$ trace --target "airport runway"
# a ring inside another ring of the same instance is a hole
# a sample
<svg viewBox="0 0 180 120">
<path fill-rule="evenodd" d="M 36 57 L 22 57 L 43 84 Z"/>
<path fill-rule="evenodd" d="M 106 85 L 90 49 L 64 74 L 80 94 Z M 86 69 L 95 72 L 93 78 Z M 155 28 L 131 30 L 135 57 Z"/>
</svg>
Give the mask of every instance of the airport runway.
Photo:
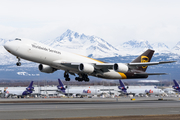
<svg viewBox="0 0 180 120">
<path fill-rule="evenodd" d="M 70 100 L 66 102 L 65 103 L 66 99 L 63 100 L 58 102 L 56 98 L 55 101 L 57 102 L 49 101 L 51 102 L 41 100 L 40 102 L 25 102 L 15 103 L 14 104 L 12 99 L 12 101 L 8 103 L 0 103 L 0 119 L 23 119 L 52 118 L 56 118 L 87 117 L 108 116 L 120 116 L 141 115 L 165 115 L 176 114 L 180 114 L 180 102 L 179 98 L 174 99 L 170 99 L 158 100 L 154 98 L 155 99 L 138 99 L 134 101 L 131 101 L 130 98 L 118 99 L 109 99 L 107 102 L 107 99 L 95 99 L 80 99 L 72 98 L 67 100 Z M 18 101 L 18 99 L 15 99 L 14 101 Z M 2 100 L 0 100 L 0 102 L 4 101 Z M 77 100 L 82 100 L 80 101 Z"/>
</svg>

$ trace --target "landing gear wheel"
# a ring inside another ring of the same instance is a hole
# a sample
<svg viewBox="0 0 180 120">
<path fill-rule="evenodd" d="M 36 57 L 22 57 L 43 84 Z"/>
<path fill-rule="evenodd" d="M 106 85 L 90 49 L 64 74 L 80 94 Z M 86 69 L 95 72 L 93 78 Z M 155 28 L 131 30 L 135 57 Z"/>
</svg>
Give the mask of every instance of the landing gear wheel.
<svg viewBox="0 0 180 120">
<path fill-rule="evenodd" d="M 69 75 L 66 71 L 64 74 L 64 76 L 66 81 L 70 81 Z"/>
<path fill-rule="evenodd" d="M 88 82 L 89 82 L 89 78 L 87 78 L 83 81 Z"/>
<path fill-rule="evenodd" d="M 65 78 L 66 81 L 70 81 L 70 78 Z"/>
<path fill-rule="evenodd" d="M 75 77 L 75 80 L 78 81 L 79 77 Z"/>
<path fill-rule="evenodd" d="M 84 80 L 81 78 L 79 78 L 78 82 L 82 82 Z"/>
<path fill-rule="evenodd" d="M 83 79 L 85 82 L 89 82 L 89 78 L 88 78 L 87 74 L 85 74 L 83 75 Z"/>
<path fill-rule="evenodd" d="M 82 78 L 78 77 L 76 77 L 75 80 L 79 81 L 77 82 L 82 82 L 84 80 Z"/>
<path fill-rule="evenodd" d="M 74 79 L 80 82 L 82 82 L 84 79 L 85 82 L 89 82 L 89 79 L 87 74 L 80 74 L 82 75 L 78 75 L 82 77 L 77 77 Z"/>
<path fill-rule="evenodd" d="M 16 64 L 17 66 L 21 66 L 21 62 L 17 62 Z"/>
</svg>

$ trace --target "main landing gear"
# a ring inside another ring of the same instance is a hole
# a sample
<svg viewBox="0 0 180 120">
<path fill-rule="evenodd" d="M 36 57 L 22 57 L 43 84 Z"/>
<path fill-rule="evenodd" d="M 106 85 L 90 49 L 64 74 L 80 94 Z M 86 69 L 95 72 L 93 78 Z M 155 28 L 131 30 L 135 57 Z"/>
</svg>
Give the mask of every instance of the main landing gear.
<svg viewBox="0 0 180 120">
<path fill-rule="evenodd" d="M 17 66 L 21 66 L 20 58 L 18 57 L 17 56 L 18 62 L 16 64 Z"/>
<path fill-rule="evenodd" d="M 66 81 L 70 81 L 69 75 L 66 71 L 64 74 L 64 76 Z"/>
<path fill-rule="evenodd" d="M 81 77 L 77 77 L 74 79 L 80 82 L 82 82 L 84 79 L 85 82 L 89 82 L 89 78 L 88 78 L 87 74 L 82 74 Z"/>
<path fill-rule="evenodd" d="M 75 81 L 76 80 L 79 82 L 86 81 L 84 82 L 89 82 L 89 79 L 87 74 L 79 74 L 79 77 L 75 77 Z M 69 74 L 66 70 L 64 73 L 64 77 L 66 81 L 70 81 Z"/>
</svg>

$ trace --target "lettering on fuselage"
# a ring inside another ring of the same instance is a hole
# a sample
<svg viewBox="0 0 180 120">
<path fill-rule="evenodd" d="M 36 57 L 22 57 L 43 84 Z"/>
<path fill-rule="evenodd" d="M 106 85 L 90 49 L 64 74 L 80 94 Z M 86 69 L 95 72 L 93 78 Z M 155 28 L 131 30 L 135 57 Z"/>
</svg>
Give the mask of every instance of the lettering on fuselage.
<svg viewBox="0 0 180 120">
<path fill-rule="evenodd" d="M 32 44 L 32 47 L 38 49 L 39 49 L 50 52 L 54 53 L 61 54 L 61 52 L 54 50 L 53 50 L 49 48 L 42 47 L 37 45 Z"/>
<path fill-rule="evenodd" d="M 89 90 L 83 90 L 83 93 L 91 93 L 91 91 Z"/>
</svg>

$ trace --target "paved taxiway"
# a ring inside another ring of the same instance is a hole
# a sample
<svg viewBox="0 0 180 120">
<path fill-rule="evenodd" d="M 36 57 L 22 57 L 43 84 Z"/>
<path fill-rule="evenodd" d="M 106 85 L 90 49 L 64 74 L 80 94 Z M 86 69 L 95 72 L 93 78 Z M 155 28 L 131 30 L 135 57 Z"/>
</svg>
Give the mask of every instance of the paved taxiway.
<svg viewBox="0 0 180 120">
<path fill-rule="evenodd" d="M 33 100 L 37 102 L 25 102 L 15 103 L 12 101 L 18 101 L 18 99 L 16 100 L 9 99 L 12 102 L 4 103 L 2 102 L 5 101 L 9 101 L 5 99 L 0 99 L 0 118 L 3 119 L 22 119 L 27 118 L 25 119 L 42 118 L 60 118 L 81 117 L 86 117 L 107 116 L 118 116 L 139 115 L 159 115 L 176 114 L 180 114 L 180 102 L 179 98 L 175 98 L 173 99 L 169 98 L 162 100 L 158 100 L 158 98 L 147 98 L 141 99 L 143 98 L 138 98 L 134 101 L 131 101 L 130 98 L 116 99 L 93 99 L 91 98 L 87 99 L 88 98 L 80 99 L 72 98 L 68 99 L 41 99 L 38 103 L 36 98 Z M 24 99 L 24 101 L 30 101 L 30 99 Z M 55 102 L 51 101 L 54 100 L 55 101 L 57 102 Z"/>
</svg>

